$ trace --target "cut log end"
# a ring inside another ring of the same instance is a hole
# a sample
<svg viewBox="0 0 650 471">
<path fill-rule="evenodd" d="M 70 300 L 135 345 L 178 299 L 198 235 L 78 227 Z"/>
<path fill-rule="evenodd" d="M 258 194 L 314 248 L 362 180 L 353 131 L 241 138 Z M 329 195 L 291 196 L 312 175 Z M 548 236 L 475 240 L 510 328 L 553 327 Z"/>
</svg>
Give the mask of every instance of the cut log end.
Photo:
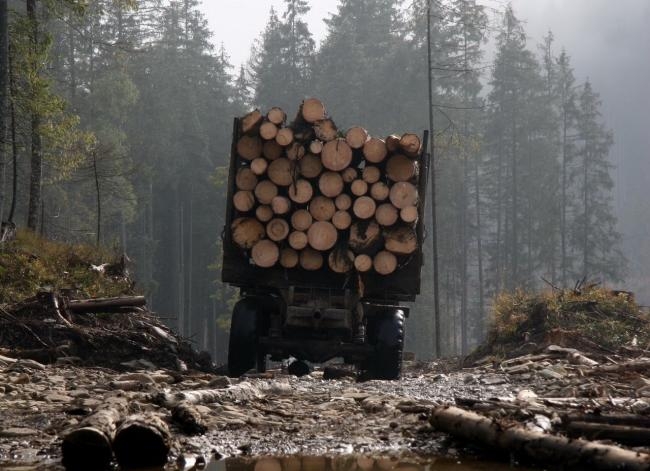
<svg viewBox="0 0 650 471">
<path fill-rule="evenodd" d="M 338 195 L 335 200 L 335 205 L 338 210 L 346 211 L 352 207 L 352 198 L 347 194 L 343 193 L 339 195 Z"/>
<path fill-rule="evenodd" d="M 164 466 L 167 462 L 171 444 L 171 435 L 167 426 L 163 420 L 156 416 L 137 416 L 128 419 L 121 424 L 116 433 L 113 448 L 117 462 L 123 469 L 137 469 Z"/>
<path fill-rule="evenodd" d="M 418 199 L 418 192 L 416 187 L 412 184 L 408 182 L 399 182 L 394 184 L 390 190 L 389 198 L 392 204 L 399 209 L 402 209 L 408 206 L 413 206 L 417 205 Z"/>
<path fill-rule="evenodd" d="M 353 211 L 354 215 L 360 219 L 366 220 L 371 218 L 375 215 L 376 209 L 376 205 L 375 201 L 371 198 L 367 196 L 361 196 L 355 200 L 353 207 Z"/>
<path fill-rule="evenodd" d="M 314 249 L 320 251 L 326 251 L 331 249 L 336 243 L 338 239 L 338 233 L 335 227 L 332 223 L 324 221 L 317 221 L 311 225 L 307 233 L 309 245 Z"/>
<path fill-rule="evenodd" d="M 388 152 L 386 145 L 384 141 L 378 138 L 373 137 L 366 142 L 363 147 L 363 153 L 366 160 L 372 163 L 379 163 L 383 161 L 386 157 Z"/>
<path fill-rule="evenodd" d="M 266 239 L 262 239 L 255 244 L 251 252 L 251 257 L 256 266 L 263 268 L 269 268 L 275 265 L 279 259 L 279 248 L 273 241 Z"/>
<path fill-rule="evenodd" d="M 278 128 L 277 125 L 269 121 L 265 121 L 260 127 L 259 133 L 261 138 L 265 140 L 271 140 L 276 138 L 278 132 Z"/>
<path fill-rule="evenodd" d="M 353 195 L 357 196 L 361 196 L 365 195 L 368 191 L 368 185 L 365 181 L 361 180 L 356 180 L 352 182 L 350 189 Z"/>
<path fill-rule="evenodd" d="M 264 205 L 270 205 L 273 199 L 278 193 L 278 188 L 272 181 L 268 180 L 260 181 L 255 188 L 255 196 L 260 203 Z"/>
<path fill-rule="evenodd" d="M 293 173 L 294 165 L 288 158 L 279 158 L 271 162 L 268 168 L 268 178 L 274 183 L 279 186 L 285 187 L 290 186 L 293 182 Z"/>
<path fill-rule="evenodd" d="M 233 205 L 236 210 L 240 212 L 247 212 L 253 209 L 255 205 L 255 197 L 252 191 L 239 191 L 234 194 L 233 199 Z"/>
<path fill-rule="evenodd" d="M 305 232 L 297 231 L 293 231 L 289 236 L 288 240 L 289 244 L 293 249 L 297 250 L 301 250 L 308 246 L 308 237 Z"/>
<path fill-rule="evenodd" d="M 270 240 L 277 242 L 284 240 L 288 237 L 290 231 L 289 224 L 283 219 L 276 218 L 269 221 L 266 227 L 266 233 Z"/>
<path fill-rule="evenodd" d="M 353 253 L 350 250 L 336 249 L 329 254 L 328 260 L 328 264 L 331 270 L 337 273 L 342 274 L 347 273 L 352 270 L 354 266 L 354 262 L 355 258 Z"/>
<path fill-rule="evenodd" d="M 265 227 L 257 219 L 245 217 L 241 218 L 235 219 L 231 225 L 231 231 L 233 242 L 240 247 L 244 249 L 250 249 L 265 235 Z"/>
<path fill-rule="evenodd" d="M 300 252 L 300 266 L 304 269 L 310 271 L 314 271 L 318 270 L 322 267 L 324 262 L 323 257 L 321 253 L 309 247 Z"/>
<path fill-rule="evenodd" d="M 237 145 L 237 152 L 240 157 L 245 160 L 250 161 L 262 156 L 263 147 L 263 143 L 261 139 L 257 136 L 252 136 L 244 135 L 238 140 Z"/>
<path fill-rule="evenodd" d="M 275 138 L 276 143 L 283 147 L 289 146 L 293 142 L 294 138 L 294 134 L 292 129 L 288 127 L 279 129 Z"/>
<path fill-rule="evenodd" d="M 237 172 L 235 180 L 236 186 L 238 190 L 249 191 L 253 191 L 258 181 L 257 177 L 251 169 L 247 167 L 241 167 Z"/>
<path fill-rule="evenodd" d="M 281 251 L 280 260 L 280 265 L 285 268 L 289 269 L 297 267 L 299 263 L 299 253 L 292 248 L 285 248 Z"/>
<path fill-rule="evenodd" d="M 311 154 L 307 154 L 299 161 L 298 166 L 300 173 L 303 177 L 310 179 L 319 176 L 323 169 L 323 167 L 320 159 L 317 155 Z"/>
<path fill-rule="evenodd" d="M 284 215 L 290 212 L 291 208 L 291 202 L 289 198 L 282 196 L 277 196 L 272 199 L 271 206 L 273 213 L 279 215 Z"/>
<path fill-rule="evenodd" d="M 314 132 L 317 139 L 323 142 L 328 142 L 333 140 L 337 137 L 338 130 L 334 122 L 330 119 L 323 119 L 317 121 L 314 125 Z"/>
<path fill-rule="evenodd" d="M 358 149 L 362 148 L 369 138 L 368 132 L 362 127 L 358 126 L 354 126 L 347 131 L 346 136 L 346 141 L 350 147 L 354 149 Z"/>
<path fill-rule="evenodd" d="M 249 134 L 255 132 L 259 126 L 263 119 L 263 115 L 260 111 L 256 109 L 247 114 L 241 118 L 240 123 L 241 130 L 242 134 Z"/>
<path fill-rule="evenodd" d="M 390 188 L 383 182 L 378 182 L 371 185 L 370 193 L 371 197 L 377 201 L 385 201 L 389 196 L 390 192 Z"/>
<path fill-rule="evenodd" d="M 320 176 L 319 183 L 319 188 L 322 194 L 330 198 L 334 198 L 341 194 L 345 185 L 341 176 L 338 172 L 327 171 Z"/>
<path fill-rule="evenodd" d="M 323 166 L 332 171 L 341 171 L 348 167 L 352 161 L 353 154 L 352 150 L 345 140 L 339 138 L 325 143 L 321 154 L 321 158 Z"/>
<path fill-rule="evenodd" d="M 395 255 L 388 251 L 381 251 L 373 258 L 373 266 L 376 272 L 382 275 L 389 275 L 395 272 L 397 268 L 397 259 Z"/>
<path fill-rule="evenodd" d="M 313 222 L 313 218 L 310 212 L 304 209 L 301 209 L 294 212 L 291 217 L 291 223 L 294 229 L 298 231 L 307 231 Z"/>
<path fill-rule="evenodd" d="M 416 162 L 405 155 L 398 154 L 389 158 L 386 167 L 386 173 L 389 179 L 395 182 L 406 182 L 411 180 L 417 176 L 417 172 L 418 170 Z"/>
<path fill-rule="evenodd" d="M 257 176 L 260 176 L 264 174 L 267 170 L 268 166 L 268 162 L 265 158 L 261 157 L 260 157 L 253 160 L 250 167 L 252 172 Z"/>
<path fill-rule="evenodd" d="M 378 206 L 376 212 L 375 216 L 378 223 L 383 226 L 391 226 L 397 222 L 399 216 L 398 211 L 391 203 L 385 203 Z"/>
<path fill-rule="evenodd" d="M 309 205 L 309 211 L 314 219 L 317 221 L 329 221 L 333 216 L 336 210 L 334 202 L 331 199 L 324 196 L 317 196 L 312 199 Z"/>
<path fill-rule="evenodd" d="M 319 100 L 315 98 L 308 98 L 303 101 L 301 108 L 302 108 L 301 113 L 304 120 L 309 123 L 314 123 L 320 120 L 325 119 L 326 115 L 325 105 Z"/>
<path fill-rule="evenodd" d="M 346 230 L 351 226 L 352 222 L 352 217 L 347 211 L 339 210 L 334 215 L 332 218 L 332 224 L 339 230 Z"/>
<path fill-rule="evenodd" d="M 273 218 L 274 214 L 273 209 L 268 205 L 260 205 L 256 210 L 255 215 L 256 213 L 256 218 L 260 221 L 265 223 L 269 221 Z"/>
<path fill-rule="evenodd" d="M 360 272 L 363 273 L 367 272 L 371 270 L 373 266 L 373 259 L 369 256 L 365 254 L 361 254 L 356 256 L 354 262 L 355 269 Z"/>
<path fill-rule="evenodd" d="M 313 188 L 311 184 L 306 180 L 299 179 L 289 187 L 289 198 L 293 201 L 299 204 L 304 204 L 310 201 L 313 195 Z"/>
<path fill-rule="evenodd" d="M 279 126 L 285 123 L 287 116 L 285 112 L 279 107 L 273 107 L 267 112 L 267 117 L 268 121 L 269 121 L 277 126 Z"/>
</svg>

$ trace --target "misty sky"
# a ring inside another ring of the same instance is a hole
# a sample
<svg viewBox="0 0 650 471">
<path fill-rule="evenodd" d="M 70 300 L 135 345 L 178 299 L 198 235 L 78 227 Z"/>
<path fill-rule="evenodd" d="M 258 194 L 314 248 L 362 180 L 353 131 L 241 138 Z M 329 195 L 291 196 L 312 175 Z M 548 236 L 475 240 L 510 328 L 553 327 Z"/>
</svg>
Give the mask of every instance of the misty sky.
<svg viewBox="0 0 650 471">
<path fill-rule="evenodd" d="M 645 287 L 645 301 L 650 304 L 650 165 L 650 0 L 511 0 L 517 15 L 526 22 L 526 29 L 529 35 L 529 45 L 533 50 L 550 28 L 554 33 L 557 53 L 564 46 L 571 57 L 577 79 L 580 83 L 589 77 L 602 99 L 604 117 L 615 133 L 615 145 L 612 157 L 615 166 L 616 204 L 627 257 L 631 262 L 630 272 L 637 282 Z M 204 0 L 203 5 L 213 31 L 215 44 L 224 44 L 234 64 L 239 65 L 248 59 L 251 45 L 265 27 L 271 5 L 283 12 L 284 0 Z M 311 0 L 312 10 L 308 18 L 310 28 L 318 42 L 325 36 L 326 28 L 322 20 L 337 9 L 338 0 Z M 502 10 L 508 2 L 504 0 L 481 0 L 491 11 Z"/>
</svg>

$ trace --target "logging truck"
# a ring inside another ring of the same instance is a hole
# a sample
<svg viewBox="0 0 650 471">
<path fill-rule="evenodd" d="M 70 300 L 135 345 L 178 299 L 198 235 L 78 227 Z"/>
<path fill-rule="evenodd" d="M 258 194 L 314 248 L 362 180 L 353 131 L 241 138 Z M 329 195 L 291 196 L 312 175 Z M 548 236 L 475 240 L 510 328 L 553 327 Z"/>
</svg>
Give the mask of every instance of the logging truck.
<svg viewBox="0 0 650 471">
<path fill-rule="evenodd" d="M 427 136 L 408 133 L 381 138 L 373 137 L 360 125 L 341 133 L 319 99 L 303 100 L 295 119 L 288 125 L 286 112 L 275 107 L 264 114 L 257 109 L 234 121 L 223 244 L 222 281 L 240 289 L 240 298 L 232 311 L 228 355 L 229 375 L 237 377 L 254 368 L 261 372 L 265 371 L 268 360 L 279 361 L 292 357 L 302 362 L 322 363 L 337 357 L 356 367 L 366 379 L 396 379 L 400 378 L 404 337 L 404 323 L 409 311 L 404 303 L 413 302 L 420 291 L 424 221 L 423 211 L 429 163 L 426 151 Z"/>
</svg>

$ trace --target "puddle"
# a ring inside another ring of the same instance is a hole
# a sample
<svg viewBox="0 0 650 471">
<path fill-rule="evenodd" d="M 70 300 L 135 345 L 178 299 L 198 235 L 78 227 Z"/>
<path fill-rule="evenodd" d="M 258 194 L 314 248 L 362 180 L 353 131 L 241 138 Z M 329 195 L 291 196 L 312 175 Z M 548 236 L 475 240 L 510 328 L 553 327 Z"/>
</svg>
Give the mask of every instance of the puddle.
<svg viewBox="0 0 650 471">
<path fill-rule="evenodd" d="M 421 458 L 417 457 L 405 458 L 354 456 L 346 457 L 329 457 L 292 456 L 277 458 L 233 458 L 211 463 L 204 470 L 209 471 L 443 471 L 447 470 L 462 471 L 502 471 L 516 469 L 521 470 L 530 469 L 497 462 L 475 461 L 462 459 L 438 458 Z"/>
</svg>

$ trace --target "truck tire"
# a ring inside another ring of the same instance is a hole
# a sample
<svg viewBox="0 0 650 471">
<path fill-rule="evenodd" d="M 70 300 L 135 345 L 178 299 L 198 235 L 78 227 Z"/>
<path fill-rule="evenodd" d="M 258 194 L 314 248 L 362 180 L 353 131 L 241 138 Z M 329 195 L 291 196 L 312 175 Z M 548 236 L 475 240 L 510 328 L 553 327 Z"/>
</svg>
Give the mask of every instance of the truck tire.
<svg viewBox="0 0 650 471">
<path fill-rule="evenodd" d="M 245 298 L 236 303 L 231 318 L 228 355 L 228 376 L 233 377 L 239 377 L 251 369 L 260 366 L 262 354 L 259 349 L 258 340 L 259 318 L 261 310 L 259 301 L 254 298 Z"/>
<path fill-rule="evenodd" d="M 398 309 L 378 313 L 368 319 L 368 341 L 375 349 L 366 362 L 365 374 L 368 379 L 391 380 L 398 380 L 401 375 L 403 346 L 404 342 L 404 322 L 405 316 L 403 311 Z"/>
</svg>

